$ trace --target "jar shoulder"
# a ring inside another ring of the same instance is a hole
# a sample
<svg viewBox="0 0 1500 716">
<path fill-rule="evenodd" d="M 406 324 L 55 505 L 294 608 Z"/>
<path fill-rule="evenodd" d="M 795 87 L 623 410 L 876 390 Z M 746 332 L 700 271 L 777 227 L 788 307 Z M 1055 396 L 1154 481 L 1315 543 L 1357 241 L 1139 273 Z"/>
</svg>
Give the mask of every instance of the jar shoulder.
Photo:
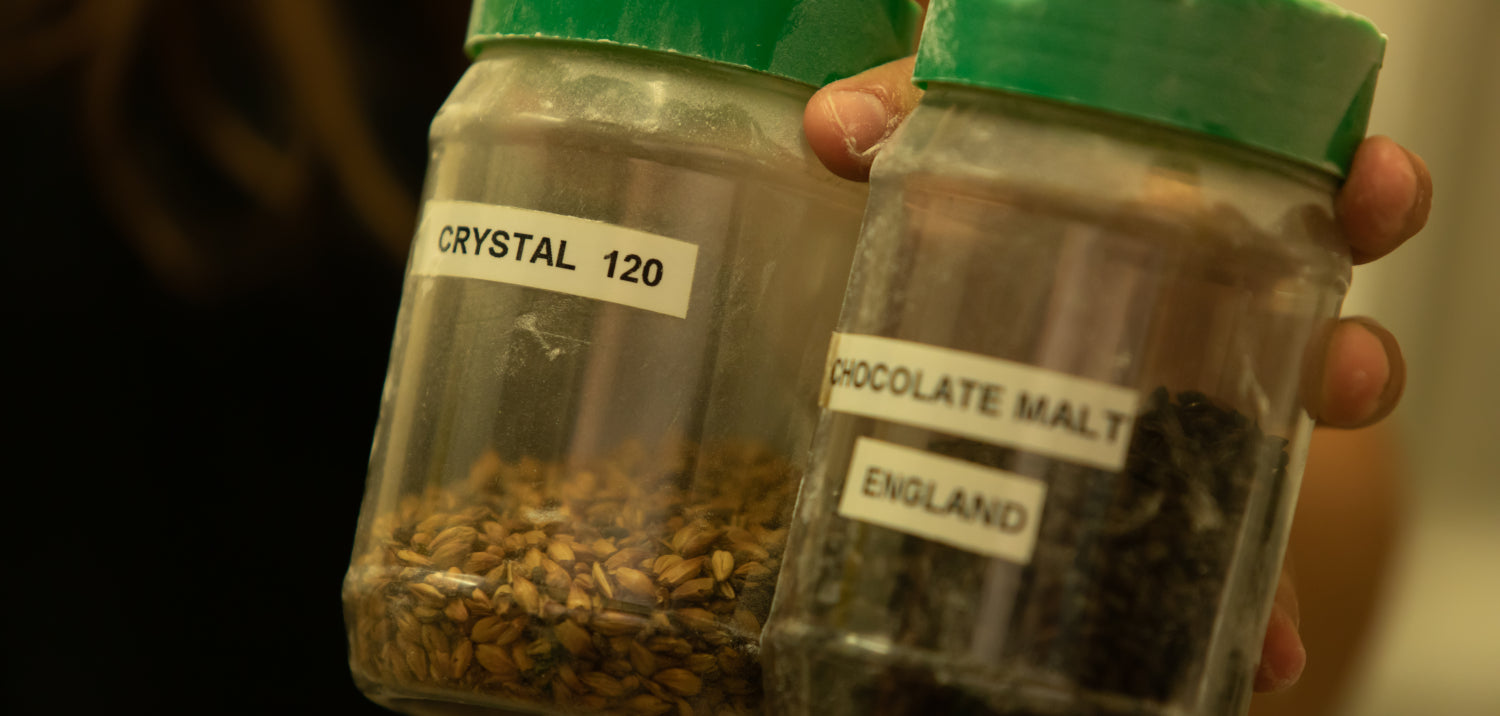
<svg viewBox="0 0 1500 716">
<path fill-rule="evenodd" d="M 1049 204 L 1069 206 L 1085 214 L 1116 216 L 1123 214 L 1179 225 L 1220 228 L 1243 235 L 1246 230 L 1266 240 L 1317 250 L 1312 258 L 1348 269 L 1347 249 L 1335 221 L 1333 203 L 1339 181 L 1328 174 L 1210 138 L 1060 104 L 962 88 L 935 88 L 927 94 L 876 163 L 873 179 L 877 186 L 922 183 L 948 192 L 1035 198 Z"/>
<path fill-rule="evenodd" d="M 562 42 L 528 41 L 496 45 L 482 54 L 466 72 L 433 120 L 430 138 L 434 146 L 446 143 L 502 143 L 526 136 L 547 137 L 535 141 L 583 141 L 599 149 L 671 162 L 672 155 L 692 154 L 728 163 L 747 163 L 779 171 L 799 173 L 833 184 L 839 181 L 823 169 L 804 138 L 800 120 L 813 88 L 780 78 L 713 63 L 628 48 Z"/>
</svg>

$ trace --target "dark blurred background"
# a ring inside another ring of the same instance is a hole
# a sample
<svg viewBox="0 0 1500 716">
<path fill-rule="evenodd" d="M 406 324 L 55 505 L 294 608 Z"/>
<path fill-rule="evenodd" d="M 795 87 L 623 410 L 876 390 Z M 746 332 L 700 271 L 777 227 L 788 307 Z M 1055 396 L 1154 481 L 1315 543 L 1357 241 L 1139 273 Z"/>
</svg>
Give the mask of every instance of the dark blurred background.
<svg viewBox="0 0 1500 716">
<path fill-rule="evenodd" d="M 140 707 L 150 713 L 384 713 L 359 696 L 348 676 L 339 589 L 351 547 L 426 153 L 426 126 L 468 62 L 460 50 L 470 0 L 0 0 L 0 274 L 6 413 L 5 513 L 5 664 L 0 714 L 63 714 Z M 1491 0 L 1337 0 L 1373 19 L 1391 38 L 1371 128 L 1423 154 L 1436 179 L 1438 202 L 1426 233 L 1394 257 L 1357 270 L 1346 312 L 1373 315 L 1401 336 L 1409 367 L 1407 397 L 1391 420 L 1412 452 L 1410 529 L 1346 715 L 1499 714 L 1500 573 L 1486 567 L 1500 551 L 1499 411 L 1500 289 L 1493 279 L 1500 245 L 1500 5 Z"/>
<path fill-rule="evenodd" d="M 425 164 L 427 124 L 468 62 L 461 52 L 468 0 L 221 0 L 7 0 L 0 4 L 0 134 L 3 138 L 4 316 L 10 420 L 4 483 L 20 487 L 5 502 L 10 567 L 6 573 L 5 713 L 69 713 L 136 706 L 153 713 L 381 712 L 359 695 L 348 676 L 339 589 L 350 552 L 400 291 L 401 274 Z"/>
</svg>

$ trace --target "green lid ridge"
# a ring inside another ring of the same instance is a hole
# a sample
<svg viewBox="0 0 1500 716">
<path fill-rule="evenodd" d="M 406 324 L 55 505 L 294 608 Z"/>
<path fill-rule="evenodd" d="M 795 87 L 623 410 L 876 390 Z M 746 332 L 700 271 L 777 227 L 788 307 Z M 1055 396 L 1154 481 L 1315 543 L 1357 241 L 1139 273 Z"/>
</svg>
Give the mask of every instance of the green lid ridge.
<svg viewBox="0 0 1500 716">
<path fill-rule="evenodd" d="M 1090 107 L 1217 137 L 1288 158 L 1343 176 L 1365 131 L 1386 40 L 1369 21 L 1321 0 L 933 0 L 915 70 L 915 81 L 966 84 Z"/>
<path fill-rule="evenodd" d="M 776 75 L 817 87 L 911 53 L 920 10 L 909 0 L 474 0 L 465 49 L 473 57 L 488 43 L 525 38 L 601 42 L 690 56 Z"/>
</svg>

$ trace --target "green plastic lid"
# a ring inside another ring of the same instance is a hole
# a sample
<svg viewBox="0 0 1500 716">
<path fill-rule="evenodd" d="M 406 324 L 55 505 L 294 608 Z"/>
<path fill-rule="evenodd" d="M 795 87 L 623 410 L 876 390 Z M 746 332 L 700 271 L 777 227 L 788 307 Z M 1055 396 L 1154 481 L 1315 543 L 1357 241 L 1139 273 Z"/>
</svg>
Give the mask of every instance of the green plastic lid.
<svg viewBox="0 0 1500 716">
<path fill-rule="evenodd" d="M 818 86 L 910 54 L 920 11 L 910 0 L 474 0 L 465 48 L 472 57 L 490 42 L 526 38 L 603 42 L 684 55 L 759 71 Z"/>
<path fill-rule="evenodd" d="M 1368 20 L 1320 0 L 932 0 L 913 77 L 921 85 L 934 82 L 966 84 L 1091 107 L 1209 135 L 1277 154 L 1343 177 L 1364 134 L 1386 40 Z"/>
</svg>

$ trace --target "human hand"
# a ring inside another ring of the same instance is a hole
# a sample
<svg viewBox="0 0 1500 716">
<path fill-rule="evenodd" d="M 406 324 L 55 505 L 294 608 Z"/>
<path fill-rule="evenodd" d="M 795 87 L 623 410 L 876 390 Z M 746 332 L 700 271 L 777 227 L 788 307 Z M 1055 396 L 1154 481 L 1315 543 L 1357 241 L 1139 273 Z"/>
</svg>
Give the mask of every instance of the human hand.
<svg viewBox="0 0 1500 716">
<path fill-rule="evenodd" d="M 919 101 L 923 92 L 911 83 L 915 57 L 907 57 L 826 86 L 812 96 L 804 113 L 804 130 L 813 151 L 830 171 L 848 180 L 867 181 L 874 157 Z M 1335 201 L 1336 214 L 1356 264 L 1373 261 L 1389 253 L 1424 228 L 1431 205 L 1432 179 L 1424 161 L 1388 137 L 1368 137 L 1357 150 L 1349 175 Z M 1319 388 L 1310 394 L 1308 410 L 1321 426 L 1355 428 L 1376 424 L 1394 409 L 1405 385 L 1405 364 L 1394 336 L 1372 319 L 1346 316 L 1327 334 L 1322 361 L 1312 380 Z M 1283 570 L 1255 681 L 1257 691 L 1274 691 L 1288 687 L 1299 679 L 1307 658 L 1298 630 L 1298 601 L 1288 572 Z"/>
</svg>

